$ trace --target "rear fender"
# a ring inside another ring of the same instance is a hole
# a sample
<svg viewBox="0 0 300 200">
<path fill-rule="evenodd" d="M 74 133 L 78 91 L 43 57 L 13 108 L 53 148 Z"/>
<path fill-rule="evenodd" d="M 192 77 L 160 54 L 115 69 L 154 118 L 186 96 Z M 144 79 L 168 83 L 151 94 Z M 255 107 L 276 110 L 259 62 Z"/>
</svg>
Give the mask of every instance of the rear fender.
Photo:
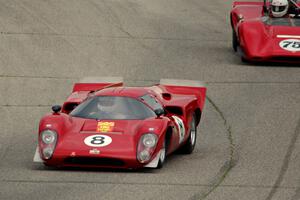
<svg viewBox="0 0 300 200">
<path fill-rule="evenodd" d="M 160 81 L 160 85 L 164 86 L 164 87 L 169 93 L 174 94 L 190 95 L 194 95 L 197 99 L 197 106 L 202 112 L 202 110 L 204 106 L 206 95 L 206 89 L 207 91 L 206 85 L 205 83 L 200 81 L 186 80 L 166 79 L 161 79 Z"/>
</svg>

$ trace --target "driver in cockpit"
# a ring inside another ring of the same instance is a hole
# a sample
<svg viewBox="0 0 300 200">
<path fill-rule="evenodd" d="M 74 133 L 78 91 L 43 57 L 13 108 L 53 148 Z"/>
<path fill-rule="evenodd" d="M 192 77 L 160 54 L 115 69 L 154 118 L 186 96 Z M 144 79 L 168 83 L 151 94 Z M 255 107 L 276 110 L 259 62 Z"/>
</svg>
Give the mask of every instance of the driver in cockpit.
<svg viewBox="0 0 300 200">
<path fill-rule="evenodd" d="M 299 17 L 298 15 L 300 14 L 299 10 L 299 6 L 292 0 L 272 0 L 270 3 L 270 17 L 275 18 L 282 18 L 295 17 Z"/>
<path fill-rule="evenodd" d="M 278 18 L 289 17 L 288 11 L 289 9 L 289 4 L 288 0 L 273 0 L 270 5 L 270 11 L 271 9 L 270 16 L 271 17 Z"/>
</svg>

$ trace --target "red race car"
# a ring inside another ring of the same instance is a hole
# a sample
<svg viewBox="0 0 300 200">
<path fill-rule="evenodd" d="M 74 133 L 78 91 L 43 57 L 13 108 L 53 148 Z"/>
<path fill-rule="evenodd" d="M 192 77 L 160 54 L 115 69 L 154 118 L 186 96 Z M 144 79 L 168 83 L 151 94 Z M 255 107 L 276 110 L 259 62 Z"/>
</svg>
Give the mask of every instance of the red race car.
<svg viewBox="0 0 300 200">
<path fill-rule="evenodd" d="M 295 63 L 300 62 L 300 28 L 299 7 L 298 3 L 292 0 L 273 0 L 270 2 L 265 1 L 255 2 L 243 2 L 237 1 L 233 3 L 233 8 L 230 15 L 232 30 L 232 44 L 234 51 L 238 51 L 241 55 L 242 61 L 260 61 L 283 62 L 293 62 Z"/>
<path fill-rule="evenodd" d="M 75 84 L 72 92 L 63 106 L 52 106 L 53 112 L 43 117 L 39 123 L 38 145 L 34 158 L 34 162 L 42 162 L 46 165 L 59 167 L 68 166 L 82 167 L 127 168 L 140 168 L 144 167 L 161 168 L 167 155 L 179 149 L 183 152 L 188 154 L 192 153 L 196 143 L 197 131 L 205 101 L 206 89 L 200 82 L 164 79 L 159 84 L 149 87 L 123 87 L 123 81 L 106 81 L 87 78 Z"/>
</svg>

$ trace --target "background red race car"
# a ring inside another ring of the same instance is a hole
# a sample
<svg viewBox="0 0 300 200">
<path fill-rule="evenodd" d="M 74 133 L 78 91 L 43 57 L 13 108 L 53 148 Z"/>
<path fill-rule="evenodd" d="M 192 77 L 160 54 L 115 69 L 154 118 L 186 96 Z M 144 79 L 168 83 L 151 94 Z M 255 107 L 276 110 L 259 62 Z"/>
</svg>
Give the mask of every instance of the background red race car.
<svg viewBox="0 0 300 200">
<path fill-rule="evenodd" d="M 260 61 L 283 62 L 300 62 L 300 28 L 299 7 L 298 3 L 292 0 L 289 0 L 289 13 L 286 17 L 278 18 L 270 17 L 270 2 L 266 1 L 252 2 L 243 2 L 237 1 L 233 3 L 233 8 L 230 15 L 231 16 L 232 36 L 232 43 L 234 51 L 239 51 L 242 57 L 242 61 Z"/>
<path fill-rule="evenodd" d="M 34 158 L 34 162 L 42 162 L 48 166 L 74 166 L 116 168 L 139 168 L 144 167 L 161 168 L 167 155 L 178 149 L 185 153 L 192 153 L 196 143 L 197 133 L 197 126 L 200 121 L 205 99 L 206 89 L 201 82 L 164 79 L 160 81 L 160 84 L 149 87 L 123 87 L 123 80 L 105 81 L 93 78 L 86 78 L 82 81 L 75 84 L 72 92 L 63 106 L 52 106 L 53 112 L 43 117 L 39 123 L 38 145 Z"/>
</svg>

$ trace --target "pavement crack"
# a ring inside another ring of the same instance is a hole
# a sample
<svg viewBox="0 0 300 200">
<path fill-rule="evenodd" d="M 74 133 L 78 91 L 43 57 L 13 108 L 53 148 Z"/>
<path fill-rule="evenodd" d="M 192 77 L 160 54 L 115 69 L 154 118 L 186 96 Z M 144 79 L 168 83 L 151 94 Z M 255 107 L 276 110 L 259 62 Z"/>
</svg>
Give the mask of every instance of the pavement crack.
<svg viewBox="0 0 300 200">
<path fill-rule="evenodd" d="M 65 77 L 49 76 L 34 76 L 18 75 L 8 75 L 2 74 L 1 76 L 0 74 L 0 78 L 25 78 L 40 79 L 60 79 L 64 80 L 68 79 L 72 80 L 75 79 L 79 79 L 76 77 Z"/>
<path fill-rule="evenodd" d="M 8 145 L 7 144 L 11 144 L 11 141 L 13 136 L 10 134 L 8 134 L 8 138 L 6 139 L 6 143 L 5 143 L 6 145 L 2 148 L 5 148 L 3 149 L 0 148 L 1 149 L 0 156 L 0 160 L 3 161 L 7 154 L 9 150 L 10 146 Z M 4 108 L 5 116 L 8 116 L 9 120 L 12 121 L 11 118 L 11 117 L 8 113 L 7 115 L 8 111 L 9 110 L 5 109 Z M 6 125 L 3 131 L 2 129 L 2 134 L 7 134 L 8 132 L 8 128 Z M 0 162 L 0 167 L 3 163 L 4 165 L 4 162 Z M 1 148 L 1 144 L 0 146 Z"/>
<path fill-rule="evenodd" d="M 134 39 L 135 37 L 130 33 L 128 32 L 130 31 L 125 30 L 125 29 L 122 24 L 120 19 L 111 7 L 104 1 L 102 3 L 105 8 L 109 11 L 108 13 L 110 17 L 108 18 L 114 23 L 111 23 L 115 25 L 114 26 L 122 32 L 124 33 L 130 38 Z M 101 9 L 98 4 L 94 2 L 91 0 L 88 2 L 94 5 L 92 6 L 96 6 L 94 7 L 101 12 Z"/>
<path fill-rule="evenodd" d="M 4 180 L 0 180 L 0 182 L 7 183 L 14 183 L 21 184 L 19 183 L 28 184 L 92 184 L 113 185 L 138 185 L 159 186 L 174 186 L 191 187 L 189 186 L 196 187 L 213 187 L 213 185 L 211 184 L 191 183 L 161 183 L 138 182 L 127 182 L 123 180 L 115 181 L 106 181 L 100 182 L 102 181 L 96 181 L 68 180 L 61 181 L 57 180 L 35 180 L 15 179 L 2 179 Z M 274 186 L 268 185 L 235 185 L 223 184 L 218 187 L 229 188 L 257 188 L 262 189 L 260 188 L 267 189 L 271 188 Z M 285 186 L 287 187 L 283 186 L 282 187 L 278 187 L 278 189 L 297 189 L 297 187 Z M 291 199 L 294 200 L 299 200 L 297 199 Z"/>
<path fill-rule="evenodd" d="M 50 107 L 54 105 L 40 105 L 42 104 L 36 105 L 20 105 L 14 104 L 16 105 L 10 104 L 6 104 L 4 105 L 0 105 L 2 107 Z"/>
<path fill-rule="evenodd" d="M 95 34 L 77 33 L 79 34 L 73 33 L 67 33 L 47 32 L 22 32 L 4 31 L 0 31 L 0 35 L 23 35 L 42 36 L 52 36 L 57 37 L 55 36 L 66 37 L 87 38 L 92 38 L 113 39 L 122 39 L 143 40 L 155 40 L 176 41 L 202 41 L 201 38 L 185 38 L 169 37 L 165 37 L 145 36 L 134 36 L 124 29 L 119 31 L 123 32 L 127 35 L 121 36 L 112 36 Z M 218 39 L 207 39 L 204 41 L 209 42 L 227 42 L 230 40 Z"/>
<path fill-rule="evenodd" d="M 299 85 L 300 83 L 300 82 L 294 81 L 296 82 L 291 81 L 287 82 L 283 82 L 277 81 L 279 82 L 271 81 L 264 81 L 260 82 L 256 81 L 206 81 L 205 83 L 209 85 L 226 84 L 258 84 L 256 85 L 263 84 L 290 84 Z M 76 77 L 60 76 L 62 77 L 56 76 L 38 76 L 20 75 L 15 74 L 17 75 L 0 74 L 0 78 L 23 78 L 42 79 L 58 79 L 65 80 L 67 79 L 72 80 L 76 80 L 82 78 L 80 77 Z M 153 82 L 157 83 L 160 81 L 158 80 L 143 80 L 131 79 L 127 81 L 134 82 L 146 82 L 153 83 Z"/>
<path fill-rule="evenodd" d="M 203 193 L 199 193 L 194 195 L 189 199 L 192 200 L 203 200 L 207 197 L 215 190 L 216 190 L 225 179 L 231 170 L 236 164 L 237 160 L 235 157 L 235 145 L 232 132 L 231 126 L 228 122 L 223 113 L 220 109 L 211 98 L 207 96 L 206 98 L 208 101 L 213 107 L 217 112 L 223 121 L 226 129 L 227 138 L 229 142 L 229 159 L 225 161 L 218 174 L 216 175 L 214 180 L 213 180 L 211 185 L 207 191 Z"/>
<path fill-rule="evenodd" d="M 29 15 L 38 20 L 43 24 L 49 28 L 54 34 L 59 34 L 57 30 L 49 22 L 46 18 L 39 16 L 36 12 L 25 5 L 24 3 L 20 2 L 15 5 L 17 5 L 29 14 Z M 86 52 L 85 52 L 80 49 L 72 42 L 65 37 L 59 37 L 68 44 L 73 50 L 78 52 L 78 54 L 85 57 L 87 61 L 89 61 L 95 65 L 95 66 L 99 66 L 101 68 L 98 63 L 89 57 Z"/>
<path fill-rule="evenodd" d="M 273 186 L 266 199 L 264 200 L 271 200 L 277 191 L 283 179 L 285 174 L 288 169 L 290 160 L 295 147 L 296 142 L 300 134 L 300 119 L 299 119 L 294 133 L 291 138 L 290 143 L 288 147 L 287 151 L 282 164 L 279 174 Z M 299 199 L 300 193 L 299 188 L 298 192 L 299 190 L 298 194 L 295 195 L 292 200 L 294 200 Z"/>
<path fill-rule="evenodd" d="M 300 188 L 299 186 L 291 200 L 299 200 L 300 198 Z"/>
</svg>

